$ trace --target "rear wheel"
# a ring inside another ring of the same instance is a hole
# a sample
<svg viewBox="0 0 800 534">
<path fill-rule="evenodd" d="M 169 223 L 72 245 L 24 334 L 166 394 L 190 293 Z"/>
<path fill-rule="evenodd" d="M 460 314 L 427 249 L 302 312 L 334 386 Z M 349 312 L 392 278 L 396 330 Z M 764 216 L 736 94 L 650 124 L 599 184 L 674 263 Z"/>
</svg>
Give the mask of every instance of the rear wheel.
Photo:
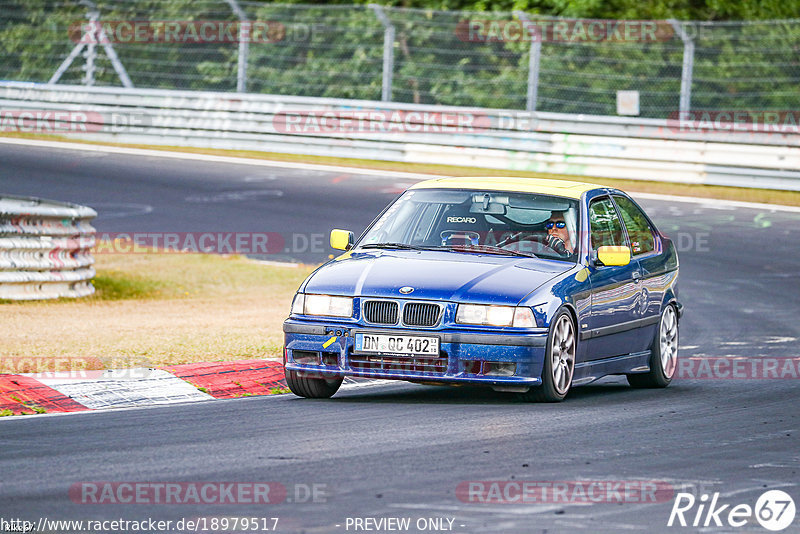
<svg viewBox="0 0 800 534">
<path fill-rule="evenodd" d="M 318 378 L 306 376 L 300 376 L 297 371 L 287 370 L 285 372 L 286 382 L 290 390 L 296 395 L 308 398 L 329 398 L 337 392 L 343 381 L 343 377 L 331 378 Z"/>
<path fill-rule="evenodd" d="M 627 375 L 627 380 L 632 387 L 643 388 L 663 388 L 670 384 L 677 368 L 677 361 L 679 338 L 678 319 L 676 310 L 674 305 L 670 304 L 665 307 L 662 313 L 652 346 L 650 361 L 650 370 L 646 373 Z"/>
<path fill-rule="evenodd" d="M 576 329 L 570 313 L 566 310 L 561 310 L 552 323 L 549 331 L 546 351 L 542 374 L 542 385 L 531 389 L 527 392 L 519 395 L 522 400 L 529 402 L 560 402 L 565 398 L 572 384 L 577 344 Z"/>
</svg>

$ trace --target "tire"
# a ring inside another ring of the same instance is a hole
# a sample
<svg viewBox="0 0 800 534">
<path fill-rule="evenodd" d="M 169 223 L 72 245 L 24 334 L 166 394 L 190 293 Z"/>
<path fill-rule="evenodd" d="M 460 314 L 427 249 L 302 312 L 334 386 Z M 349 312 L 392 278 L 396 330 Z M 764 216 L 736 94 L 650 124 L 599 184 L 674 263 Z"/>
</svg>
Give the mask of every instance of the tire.
<svg viewBox="0 0 800 534">
<path fill-rule="evenodd" d="M 654 337 L 649 364 L 650 370 L 646 373 L 626 375 L 629 385 L 636 388 L 664 388 L 670 384 L 676 372 L 679 340 L 678 314 L 674 305 L 670 304 L 664 308 Z"/>
<path fill-rule="evenodd" d="M 556 315 L 551 325 L 547 340 L 547 345 L 542 373 L 542 385 L 532 388 L 527 392 L 518 395 L 520 399 L 527 402 L 560 402 L 565 398 L 572 384 L 574 374 L 575 356 L 577 352 L 577 340 L 575 324 L 570 313 L 565 309 L 561 309 Z"/>
<path fill-rule="evenodd" d="M 329 398 L 337 392 L 343 381 L 343 377 L 329 379 L 323 378 L 314 378 L 306 376 L 299 376 L 296 371 L 286 370 L 285 373 L 286 382 L 291 392 L 298 396 L 308 398 Z"/>
</svg>

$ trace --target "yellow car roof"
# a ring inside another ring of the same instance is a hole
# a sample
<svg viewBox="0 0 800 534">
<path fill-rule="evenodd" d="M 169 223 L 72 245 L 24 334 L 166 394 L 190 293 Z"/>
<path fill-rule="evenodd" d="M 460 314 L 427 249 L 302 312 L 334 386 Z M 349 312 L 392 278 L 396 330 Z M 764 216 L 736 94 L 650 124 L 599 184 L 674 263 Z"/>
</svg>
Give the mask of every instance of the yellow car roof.
<svg viewBox="0 0 800 534">
<path fill-rule="evenodd" d="M 480 189 L 500 191 L 544 194 L 577 199 L 586 191 L 606 187 L 602 185 L 564 180 L 536 178 L 508 177 L 449 177 L 423 181 L 414 185 L 409 189 L 429 189 L 436 188 L 459 189 Z"/>
</svg>

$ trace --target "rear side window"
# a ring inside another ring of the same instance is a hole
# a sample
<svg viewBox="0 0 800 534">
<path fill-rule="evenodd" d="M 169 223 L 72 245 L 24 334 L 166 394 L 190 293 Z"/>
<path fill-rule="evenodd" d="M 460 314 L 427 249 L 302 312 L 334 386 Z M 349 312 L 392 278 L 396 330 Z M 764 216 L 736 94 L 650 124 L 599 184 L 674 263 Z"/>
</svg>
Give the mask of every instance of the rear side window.
<svg viewBox="0 0 800 534">
<path fill-rule="evenodd" d="M 651 252 L 655 250 L 655 239 L 653 229 L 641 209 L 633 202 L 628 198 L 614 195 L 614 199 L 618 206 L 630 240 L 632 253 L 634 256 Z"/>
<path fill-rule="evenodd" d="M 592 202 L 589 207 L 590 236 L 592 249 L 595 250 L 602 246 L 618 246 L 625 245 L 625 241 L 622 227 L 615 208 L 610 198 L 606 197 Z"/>
</svg>

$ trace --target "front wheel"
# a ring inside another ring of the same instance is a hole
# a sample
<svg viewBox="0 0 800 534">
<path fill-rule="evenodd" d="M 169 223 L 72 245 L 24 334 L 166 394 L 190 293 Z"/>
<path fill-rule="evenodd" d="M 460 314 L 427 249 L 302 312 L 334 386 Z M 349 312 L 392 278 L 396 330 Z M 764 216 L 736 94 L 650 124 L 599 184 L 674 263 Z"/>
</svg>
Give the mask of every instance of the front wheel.
<svg viewBox="0 0 800 534">
<path fill-rule="evenodd" d="M 315 378 L 307 376 L 300 376 L 297 371 L 287 370 L 285 372 L 286 382 L 289 388 L 295 395 L 307 398 L 329 398 L 337 392 L 343 381 L 343 377 L 333 378 Z"/>
<path fill-rule="evenodd" d="M 664 388 L 670 384 L 677 368 L 677 362 L 679 335 L 677 311 L 674 305 L 669 304 L 663 310 L 653 342 L 649 364 L 650 370 L 646 373 L 627 375 L 627 380 L 632 387 L 641 388 Z"/>
<path fill-rule="evenodd" d="M 520 394 L 520 399 L 529 402 L 560 402 L 565 398 L 572 384 L 577 344 L 576 329 L 570 313 L 566 310 L 561 310 L 551 324 L 548 336 L 547 346 L 542 373 L 542 385 L 531 388 L 528 392 Z"/>
</svg>

